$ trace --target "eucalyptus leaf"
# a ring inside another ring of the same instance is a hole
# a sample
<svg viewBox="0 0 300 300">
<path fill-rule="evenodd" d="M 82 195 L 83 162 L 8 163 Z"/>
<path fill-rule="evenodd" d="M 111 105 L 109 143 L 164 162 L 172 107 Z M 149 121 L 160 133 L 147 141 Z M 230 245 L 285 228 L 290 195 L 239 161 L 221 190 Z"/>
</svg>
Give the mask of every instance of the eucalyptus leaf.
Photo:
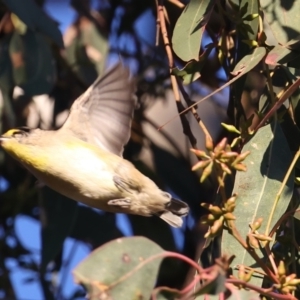
<svg viewBox="0 0 300 300">
<path fill-rule="evenodd" d="M 76 24 L 71 25 L 65 34 L 66 39 L 70 39 L 70 40 L 66 45 L 66 54 L 67 62 L 83 81 L 88 85 L 92 84 L 95 79 L 103 72 L 105 64 L 108 51 L 108 41 L 106 36 L 90 21 L 85 21 L 85 26 L 79 26 Z M 73 34 L 74 31 L 77 34 Z M 72 36 L 69 38 L 68 35 Z"/>
<path fill-rule="evenodd" d="M 193 59 L 197 61 L 199 60 L 199 55 L 201 44 L 201 42 L 204 30 L 214 6 L 215 2 L 214 0 L 191 0 L 187 5 L 178 19 L 176 23 L 172 38 L 173 49 L 177 56 L 181 58 L 184 61 L 188 61 Z"/>
<path fill-rule="evenodd" d="M 83 46 L 84 45 L 85 45 L 86 51 L 89 58 L 93 64 L 94 64 L 97 71 L 98 75 L 102 74 L 103 71 L 105 66 L 106 58 L 109 49 L 107 37 L 91 22 L 89 27 L 84 30 L 82 30 L 80 38 L 81 38 Z"/>
<path fill-rule="evenodd" d="M 272 32 L 276 39 L 277 43 L 284 44 L 295 38 L 300 34 L 299 29 L 299 23 L 298 21 L 299 17 L 300 5 L 300 1 L 290 0 L 259 0 L 264 13 L 264 20 L 270 25 Z M 290 9 L 285 9 L 286 6 Z"/>
<path fill-rule="evenodd" d="M 290 102 L 294 110 L 294 116 L 297 123 L 298 125 L 299 123 L 299 108 L 300 92 L 300 88 L 299 88 L 291 95 L 290 100 Z M 300 69 L 290 68 L 285 66 L 281 66 L 281 67 L 284 71 L 287 77 L 290 82 L 295 82 L 300 76 Z"/>
<path fill-rule="evenodd" d="M 240 7 L 244 8 L 243 21 L 243 28 L 245 29 L 245 33 L 244 35 L 250 40 L 256 40 L 257 36 L 258 29 L 259 19 L 258 17 L 254 17 L 259 15 L 259 1 L 257 0 L 241 0 L 240 3 Z"/>
<path fill-rule="evenodd" d="M 182 78 L 183 82 L 183 84 L 189 84 L 201 77 L 200 72 L 200 70 L 205 62 L 200 62 L 193 60 L 189 62 L 181 69 L 177 68 L 177 67 L 172 69 L 172 74 Z"/>
<path fill-rule="evenodd" d="M 259 106 L 258 110 L 260 114 L 264 114 L 269 110 L 271 103 L 271 99 L 270 94 L 268 90 L 267 86 L 264 88 L 259 100 Z"/>
<path fill-rule="evenodd" d="M 285 64 L 291 61 L 300 57 L 300 52 L 298 51 L 294 51 L 286 47 L 281 45 L 277 45 L 270 51 L 266 57 L 265 62 L 270 65 Z"/>
<path fill-rule="evenodd" d="M 9 50 L 10 57 L 13 64 L 13 74 L 14 84 L 22 88 L 27 96 L 46 94 L 50 93 L 56 81 L 56 68 L 54 58 L 53 58 L 50 46 L 44 36 L 31 30 L 27 30 L 24 36 L 15 31 L 10 41 Z"/>
<path fill-rule="evenodd" d="M 255 55 L 263 53 L 262 47 L 257 48 L 253 47 L 256 43 L 257 36 L 258 30 L 258 17 L 250 21 L 242 19 L 250 15 L 255 15 L 259 13 L 258 8 L 258 0 L 232 0 L 227 2 L 232 6 L 233 12 L 226 13 L 229 19 L 231 19 L 234 24 L 236 24 L 237 34 L 237 38 L 236 42 L 239 46 L 238 47 L 238 51 L 235 52 L 235 61 L 239 62 L 235 67 L 235 72 L 239 66 L 239 64 L 243 63 L 248 64 L 247 57 L 250 63 L 250 69 L 243 70 L 245 74 L 253 67 L 250 56 L 251 54 L 252 59 L 256 60 Z M 236 99 L 241 99 L 243 93 L 245 89 L 246 76 L 241 76 L 232 87 L 232 96 Z M 237 105 L 237 120 L 241 114 L 244 114 L 243 109 L 241 105 Z M 232 73 L 235 75 L 238 73 Z"/>
<path fill-rule="evenodd" d="M 260 217 L 264 219 L 261 227 L 259 233 L 268 235 L 271 229 L 286 210 L 291 200 L 293 189 L 293 174 L 288 180 L 286 186 L 283 187 L 283 191 L 279 200 L 275 202 L 276 196 L 280 189 L 283 181 L 292 159 L 289 147 L 278 122 L 261 128 L 256 134 L 243 148 L 242 153 L 250 150 L 250 155 L 246 158 L 247 172 L 237 172 L 235 180 L 233 192 L 237 194 L 236 207 L 233 214 L 237 217 L 235 225 L 242 238 L 246 240 L 246 236 L 250 232 L 249 225 Z M 235 254 L 234 264 L 238 265 L 242 264 L 254 268 L 258 268 L 258 265 L 246 251 L 228 231 L 224 231 L 222 239 L 222 253 L 230 255 Z M 263 278 L 258 275 L 253 275 L 250 282 L 256 284 L 261 284 Z M 257 253 L 263 260 L 264 254 L 258 249 Z M 233 268 L 234 274 L 237 277 L 235 268 Z"/>
<path fill-rule="evenodd" d="M 209 45 L 208 45 L 206 50 L 202 54 L 199 61 L 192 60 L 185 65 L 184 68 L 180 69 L 176 67 L 172 69 L 172 74 L 176 75 L 182 78 L 184 84 L 186 85 L 191 83 L 199 78 L 200 78 L 201 74 L 200 73 L 205 64 L 208 60 L 208 57 L 215 45 L 211 44 Z"/>
<path fill-rule="evenodd" d="M 266 53 L 266 49 L 263 47 L 259 47 L 257 48 L 256 48 L 249 54 L 243 57 L 236 65 L 234 69 L 231 73 L 236 76 L 237 75 L 240 73 L 246 73 L 253 69 L 262 59 L 265 55 Z"/>
<path fill-rule="evenodd" d="M 143 237 L 132 237 L 128 238 L 122 238 L 109 242 L 96 250 L 76 267 L 73 272 L 74 276 L 76 282 L 84 285 L 88 292 L 89 299 L 119 299 L 125 300 L 138 299 L 149 299 L 153 290 L 164 251 L 162 248 L 153 242 Z"/>
<path fill-rule="evenodd" d="M 34 0 L 3 0 L 3 1 L 11 11 L 15 14 L 32 30 L 36 30 L 46 35 L 52 39 L 59 47 L 63 48 L 63 41 L 61 33 L 56 22 L 51 19 L 37 4 Z"/>
</svg>

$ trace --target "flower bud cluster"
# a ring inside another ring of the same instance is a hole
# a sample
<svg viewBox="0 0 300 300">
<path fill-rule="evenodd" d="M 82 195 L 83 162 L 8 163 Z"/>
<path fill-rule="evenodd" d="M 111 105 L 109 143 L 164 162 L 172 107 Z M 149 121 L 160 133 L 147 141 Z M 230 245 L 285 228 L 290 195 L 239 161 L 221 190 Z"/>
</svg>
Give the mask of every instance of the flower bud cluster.
<svg viewBox="0 0 300 300">
<path fill-rule="evenodd" d="M 203 171 L 200 180 L 201 183 L 205 181 L 207 177 L 211 175 L 212 171 L 215 169 L 220 169 L 226 174 L 232 174 L 232 170 L 241 171 L 246 171 L 246 166 L 243 162 L 250 152 L 248 151 L 240 154 L 237 152 L 232 151 L 230 146 L 227 142 L 227 138 L 223 138 L 214 148 L 211 138 L 207 137 L 206 140 L 206 148 L 208 152 L 202 150 L 194 149 L 190 150 L 197 155 L 201 160 L 192 167 L 193 171 L 200 169 L 204 170 Z"/>
<path fill-rule="evenodd" d="M 279 283 L 274 285 L 274 287 L 284 294 L 288 294 L 296 290 L 300 283 L 300 279 L 297 279 L 295 274 L 286 275 L 286 270 L 285 265 L 283 261 L 280 261 L 278 266 L 277 273 L 277 278 L 279 279 Z"/>
<path fill-rule="evenodd" d="M 234 215 L 233 214 L 234 208 L 235 210 L 236 195 L 234 195 L 225 202 L 223 207 L 221 207 L 214 205 L 206 203 L 202 203 L 201 206 L 205 208 L 209 211 L 209 214 L 202 217 L 201 219 L 201 223 L 203 224 L 207 224 L 210 226 L 208 231 L 205 235 L 204 237 L 206 238 L 211 237 L 215 237 L 219 233 L 223 226 L 224 221 L 225 223 L 230 220 L 234 220 L 236 219 Z"/>
</svg>

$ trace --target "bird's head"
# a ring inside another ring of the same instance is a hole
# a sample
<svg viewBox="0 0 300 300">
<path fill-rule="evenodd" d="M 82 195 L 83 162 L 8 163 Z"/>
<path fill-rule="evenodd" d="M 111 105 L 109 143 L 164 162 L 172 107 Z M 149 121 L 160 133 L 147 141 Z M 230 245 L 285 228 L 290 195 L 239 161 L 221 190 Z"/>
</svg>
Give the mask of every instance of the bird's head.
<svg viewBox="0 0 300 300">
<path fill-rule="evenodd" d="M 0 144 L 4 150 L 5 149 L 8 152 L 15 152 L 19 146 L 19 145 L 26 144 L 27 141 L 30 134 L 31 130 L 25 127 L 23 128 L 9 129 L 7 132 L 0 136 Z"/>
<path fill-rule="evenodd" d="M 36 151 L 38 147 L 39 143 L 39 138 L 41 130 L 37 129 L 29 129 L 25 127 L 14 129 L 7 130 L 7 132 L 0 136 L 0 146 L 10 155 L 19 161 L 25 163 L 32 162 L 37 159 Z"/>
</svg>

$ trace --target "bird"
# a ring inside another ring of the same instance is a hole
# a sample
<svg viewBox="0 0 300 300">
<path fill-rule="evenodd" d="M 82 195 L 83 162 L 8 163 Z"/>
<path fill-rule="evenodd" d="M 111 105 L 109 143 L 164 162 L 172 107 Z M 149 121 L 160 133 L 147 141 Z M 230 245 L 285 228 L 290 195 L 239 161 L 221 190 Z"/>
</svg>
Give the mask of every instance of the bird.
<svg viewBox="0 0 300 300">
<path fill-rule="evenodd" d="M 173 227 L 181 227 L 183 223 L 183 218 L 189 214 L 189 205 L 183 201 L 174 198 L 168 193 L 162 190 L 149 178 L 136 169 L 134 165 L 122 156 L 124 148 L 130 138 L 131 124 L 136 104 L 135 90 L 136 84 L 129 71 L 122 63 L 118 62 L 115 66 L 107 70 L 80 96 L 73 103 L 65 123 L 57 130 L 28 129 L 23 127 L 11 129 L 0 136 L 0 146 L 12 157 L 19 162 L 41 182 L 56 191 L 74 200 L 95 208 L 114 213 L 124 213 L 145 216 L 157 216 Z"/>
</svg>

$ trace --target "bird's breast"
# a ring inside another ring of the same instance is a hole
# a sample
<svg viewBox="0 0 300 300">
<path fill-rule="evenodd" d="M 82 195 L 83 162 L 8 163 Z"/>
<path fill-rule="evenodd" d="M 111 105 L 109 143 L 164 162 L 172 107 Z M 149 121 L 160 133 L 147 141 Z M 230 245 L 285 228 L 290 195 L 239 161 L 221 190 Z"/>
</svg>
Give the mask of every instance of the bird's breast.
<svg viewBox="0 0 300 300">
<path fill-rule="evenodd" d="M 53 189 L 73 199 L 95 207 L 101 208 L 101 201 L 106 202 L 119 196 L 119 191 L 116 187 L 113 180 L 113 167 L 114 161 L 119 158 L 113 156 L 115 155 L 109 153 L 103 152 L 93 148 L 83 147 L 63 147 L 58 151 L 48 151 L 52 153 L 47 158 L 47 166 L 46 170 L 31 169 L 30 171 L 40 180 Z"/>
</svg>

